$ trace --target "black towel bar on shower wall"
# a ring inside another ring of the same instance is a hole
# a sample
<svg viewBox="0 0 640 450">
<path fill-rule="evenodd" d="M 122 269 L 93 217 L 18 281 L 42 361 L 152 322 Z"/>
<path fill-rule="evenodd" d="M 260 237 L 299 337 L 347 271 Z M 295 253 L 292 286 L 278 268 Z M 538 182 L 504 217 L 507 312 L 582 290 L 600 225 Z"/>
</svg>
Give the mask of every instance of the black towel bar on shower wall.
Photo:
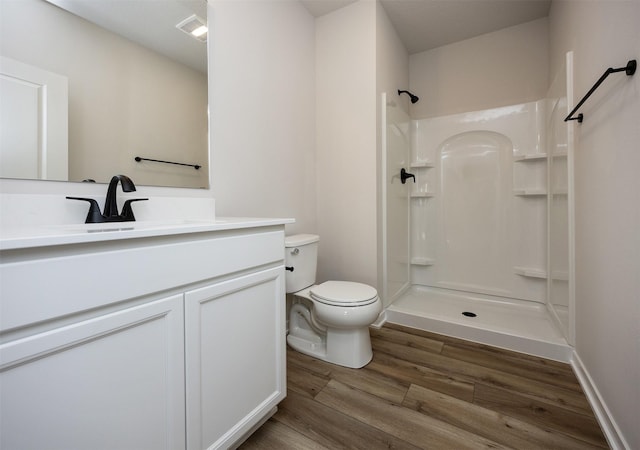
<svg viewBox="0 0 640 450">
<path fill-rule="evenodd" d="M 624 71 L 629 77 L 635 73 L 637 64 L 636 60 L 630 60 L 625 67 L 615 68 L 617 69 L 608 68 L 587 93 L 574 108 L 564 120 L 565 122 L 571 120 L 577 120 L 580 124 L 583 121 L 584 115 L 581 113 L 574 117 L 573 116 L 577 111 L 591 95 L 610 74 Z"/>
<path fill-rule="evenodd" d="M 193 167 L 197 170 L 201 168 L 202 166 L 195 164 L 191 164 L 175 162 L 153 159 L 136 156 L 134 159 L 138 162 L 143 161 L 149 161 L 168 164 L 179 165 Z"/>
</svg>

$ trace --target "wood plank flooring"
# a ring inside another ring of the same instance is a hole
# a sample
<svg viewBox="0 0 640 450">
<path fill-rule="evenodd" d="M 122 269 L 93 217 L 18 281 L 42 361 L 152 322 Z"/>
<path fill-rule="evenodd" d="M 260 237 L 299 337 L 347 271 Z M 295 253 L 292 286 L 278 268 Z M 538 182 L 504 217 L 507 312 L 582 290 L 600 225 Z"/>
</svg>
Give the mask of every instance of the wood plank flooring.
<svg viewBox="0 0 640 450">
<path fill-rule="evenodd" d="M 374 358 L 364 369 L 349 369 L 324 362 L 288 349 L 287 364 L 288 394 L 276 413 L 239 448 L 244 449 L 400 449 L 503 449 L 578 449 L 609 448 L 586 399 L 569 365 L 387 323 L 381 330 L 371 330 Z"/>
</svg>

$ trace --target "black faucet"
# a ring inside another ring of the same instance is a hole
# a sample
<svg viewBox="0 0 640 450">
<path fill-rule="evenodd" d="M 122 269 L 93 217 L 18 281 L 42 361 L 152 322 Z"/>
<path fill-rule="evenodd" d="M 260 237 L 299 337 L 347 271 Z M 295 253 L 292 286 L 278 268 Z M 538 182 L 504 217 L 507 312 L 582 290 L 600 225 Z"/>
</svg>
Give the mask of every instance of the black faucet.
<svg viewBox="0 0 640 450">
<path fill-rule="evenodd" d="M 135 183 L 126 175 L 117 175 L 112 177 L 108 187 L 107 194 L 105 201 L 104 212 L 101 213 L 97 202 L 93 199 L 77 197 L 66 197 L 67 199 L 87 201 L 91 204 L 85 222 L 86 223 L 120 222 L 135 221 L 135 217 L 131 206 L 131 202 L 149 200 L 146 198 L 130 199 L 126 200 L 122 210 L 122 214 L 118 213 L 116 193 L 118 184 L 121 183 L 123 192 L 129 192 L 136 191 Z"/>
<path fill-rule="evenodd" d="M 116 197 L 118 183 L 121 183 L 123 192 L 131 192 L 136 191 L 136 187 L 131 179 L 125 175 L 114 175 L 109 184 L 103 210 L 103 216 L 107 218 L 115 217 L 119 216 Z"/>
</svg>

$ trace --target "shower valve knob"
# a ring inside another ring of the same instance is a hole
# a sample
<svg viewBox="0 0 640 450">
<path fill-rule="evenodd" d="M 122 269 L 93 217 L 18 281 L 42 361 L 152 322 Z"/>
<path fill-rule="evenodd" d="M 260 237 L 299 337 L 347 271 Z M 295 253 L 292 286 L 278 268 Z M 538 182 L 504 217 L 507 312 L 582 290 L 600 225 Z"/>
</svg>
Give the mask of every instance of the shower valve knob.
<svg viewBox="0 0 640 450">
<path fill-rule="evenodd" d="M 406 183 L 407 179 L 412 178 L 414 183 L 416 182 L 415 177 L 416 176 L 412 174 L 407 172 L 406 171 L 403 167 L 400 172 L 401 183 L 404 184 Z"/>
</svg>

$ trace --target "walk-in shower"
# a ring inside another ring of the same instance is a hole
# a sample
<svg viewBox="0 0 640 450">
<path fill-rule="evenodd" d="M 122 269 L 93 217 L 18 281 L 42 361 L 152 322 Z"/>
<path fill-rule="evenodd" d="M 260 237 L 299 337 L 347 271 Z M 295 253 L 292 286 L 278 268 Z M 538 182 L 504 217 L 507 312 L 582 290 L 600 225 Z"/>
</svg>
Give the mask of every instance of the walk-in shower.
<svg viewBox="0 0 640 450">
<path fill-rule="evenodd" d="M 382 98 L 383 115 L 385 120 L 383 162 L 383 293 L 388 321 L 564 361 L 570 359 L 572 336 L 572 248 L 571 244 L 572 210 L 572 154 L 571 127 L 562 122 L 567 110 L 567 77 L 563 71 L 549 90 L 547 98 L 527 103 L 439 117 L 412 120 L 396 102 Z M 416 176 L 404 184 L 399 181 L 402 170 Z"/>
</svg>

